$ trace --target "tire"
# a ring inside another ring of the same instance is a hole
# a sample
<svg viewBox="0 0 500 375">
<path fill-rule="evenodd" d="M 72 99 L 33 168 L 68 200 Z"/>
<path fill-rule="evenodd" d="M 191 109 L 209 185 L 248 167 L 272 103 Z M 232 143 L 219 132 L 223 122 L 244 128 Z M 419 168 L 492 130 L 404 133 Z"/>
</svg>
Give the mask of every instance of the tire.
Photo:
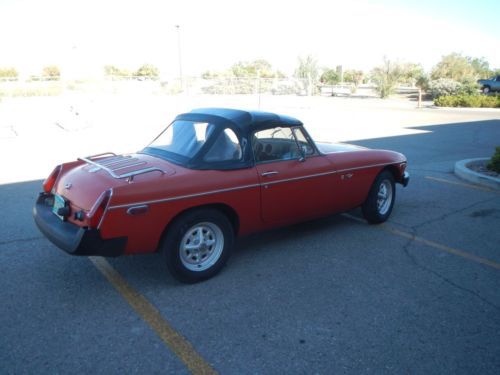
<svg viewBox="0 0 500 375">
<path fill-rule="evenodd" d="M 483 94 L 489 94 L 491 90 L 489 86 L 484 86 L 482 90 Z"/>
<path fill-rule="evenodd" d="M 173 222 L 162 242 L 161 250 L 165 258 L 167 267 L 174 278 L 183 283 L 194 283 L 205 280 L 214 276 L 221 271 L 230 255 L 234 240 L 234 230 L 228 218 L 218 210 L 212 209 L 196 209 L 181 216 Z"/>
<path fill-rule="evenodd" d="M 373 183 L 366 200 L 362 206 L 363 217 L 371 224 L 376 224 L 384 222 L 388 219 L 392 211 L 396 196 L 395 182 L 393 174 L 389 170 L 381 171 Z"/>
</svg>

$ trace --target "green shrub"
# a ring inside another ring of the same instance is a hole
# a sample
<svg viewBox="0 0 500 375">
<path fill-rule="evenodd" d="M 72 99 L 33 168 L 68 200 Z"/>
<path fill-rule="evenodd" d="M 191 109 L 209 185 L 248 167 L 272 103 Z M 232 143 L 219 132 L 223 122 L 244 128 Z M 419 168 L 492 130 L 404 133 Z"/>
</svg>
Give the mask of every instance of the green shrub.
<svg viewBox="0 0 500 375">
<path fill-rule="evenodd" d="M 478 108 L 482 107 L 482 103 L 481 96 L 477 95 L 460 95 L 458 96 L 459 106 L 461 107 L 465 107 Z"/>
<path fill-rule="evenodd" d="M 466 83 L 462 83 L 459 89 L 459 94 L 464 95 L 479 95 L 479 87 L 477 83 L 475 82 L 464 82 Z"/>
<path fill-rule="evenodd" d="M 456 107 L 459 105 L 458 96 L 444 95 L 446 96 L 441 96 L 437 97 L 434 101 L 435 106 L 446 107 Z"/>
<path fill-rule="evenodd" d="M 479 107 L 488 108 L 500 108 L 500 95 L 493 96 L 477 95 L 447 95 L 438 97 L 434 101 L 434 105 L 442 107 L 460 107 L 481 108 Z"/>
<path fill-rule="evenodd" d="M 496 150 L 490 161 L 487 165 L 487 168 L 498 173 L 500 173 L 500 146 L 498 146 L 497 145 Z"/>
<path fill-rule="evenodd" d="M 481 97 L 482 107 L 489 108 L 500 108 L 500 95 L 495 95 L 497 96 L 479 96 Z"/>
</svg>

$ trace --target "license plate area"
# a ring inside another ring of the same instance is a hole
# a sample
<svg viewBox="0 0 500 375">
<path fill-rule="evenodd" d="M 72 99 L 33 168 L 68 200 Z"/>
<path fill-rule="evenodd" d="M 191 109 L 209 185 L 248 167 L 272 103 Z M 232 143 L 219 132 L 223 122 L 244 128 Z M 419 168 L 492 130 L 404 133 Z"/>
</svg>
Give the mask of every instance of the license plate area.
<svg viewBox="0 0 500 375">
<path fill-rule="evenodd" d="M 57 194 L 54 194 L 54 204 L 52 210 L 53 213 L 62 220 L 64 221 L 66 218 L 58 213 L 58 212 L 60 208 L 64 208 L 68 206 L 68 202 L 61 196 Z"/>
</svg>

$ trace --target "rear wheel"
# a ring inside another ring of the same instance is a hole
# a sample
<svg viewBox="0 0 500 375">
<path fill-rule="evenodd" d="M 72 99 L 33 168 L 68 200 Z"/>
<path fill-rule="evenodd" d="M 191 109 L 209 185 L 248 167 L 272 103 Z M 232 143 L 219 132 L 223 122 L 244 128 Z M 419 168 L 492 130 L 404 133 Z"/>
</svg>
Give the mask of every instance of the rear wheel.
<svg viewBox="0 0 500 375">
<path fill-rule="evenodd" d="M 376 178 L 371 188 L 367 198 L 362 207 L 362 211 L 365 218 L 368 222 L 373 224 L 385 222 L 391 214 L 395 199 L 396 192 L 395 187 L 394 177 L 390 171 L 384 169 Z"/>
<path fill-rule="evenodd" d="M 168 231 L 162 245 L 162 251 L 166 259 L 167 266 L 171 274 L 178 280 L 185 283 L 193 283 L 207 279 L 215 275 L 222 269 L 230 255 L 234 239 L 234 233 L 233 228 L 227 217 L 219 211 L 212 209 L 198 209 L 189 212 L 176 219 Z"/>
</svg>

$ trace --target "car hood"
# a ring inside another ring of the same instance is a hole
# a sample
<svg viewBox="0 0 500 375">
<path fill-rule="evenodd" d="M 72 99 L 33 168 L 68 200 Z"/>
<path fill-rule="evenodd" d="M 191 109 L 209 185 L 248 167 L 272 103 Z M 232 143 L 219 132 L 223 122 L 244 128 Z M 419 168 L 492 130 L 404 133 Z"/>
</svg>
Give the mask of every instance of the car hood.
<svg viewBox="0 0 500 375">
<path fill-rule="evenodd" d="M 159 178 L 168 178 L 176 173 L 175 166 L 163 160 L 144 154 L 132 154 L 128 155 L 113 155 L 109 156 L 80 158 L 79 163 L 67 167 L 63 166 L 63 170 L 55 186 L 55 192 L 70 201 L 72 205 L 85 210 L 89 210 L 103 192 L 109 189 L 116 191 L 128 190 L 130 185 L 140 186 Z"/>
</svg>

